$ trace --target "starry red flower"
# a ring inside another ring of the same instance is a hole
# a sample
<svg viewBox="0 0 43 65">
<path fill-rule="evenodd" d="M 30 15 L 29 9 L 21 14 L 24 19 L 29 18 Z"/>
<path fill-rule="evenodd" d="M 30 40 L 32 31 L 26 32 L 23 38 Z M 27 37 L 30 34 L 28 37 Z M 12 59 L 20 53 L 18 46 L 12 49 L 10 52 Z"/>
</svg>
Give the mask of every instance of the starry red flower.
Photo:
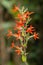
<svg viewBox="0 0 43 65">
<path fill-rule="evenodd" d="M 12 48 L 14 48 L 15 47 L 14 42 L 12 42 L 11 47 Z"/>
<path fill-rule="evenodd" d="M 7 33 L 8 39 L 11 35 L 12 37 L 12 31 L 10 30 L 8 30 L 8 35 Z"/>
<path fill-rule="evenodd" d="M 13 9 L 11 10 L 14 12 L 18 11 L 20 9 L 18 7 L 14 5 Z"/>
<path fill-rule="evenodd" d="M 21 51 L 19 46 L 15 46 L 15 48 L 18 49 L 14 51 L 19 55 L 21 54 Z"/>
<path fill-rule="evenodd" d="M 19 19 L 20 20 L 23 22 L 27 21 L 26 20 L 26 18 L 24 14 L 18 14 L 18 16 L 17 16 Z"/>
<path fill-rule="evenodd" d="M 15 36 L 17 40 L 20 39 L 21 35 L 21 32 L 19 31 L 16 33 L 12 35 Z"/>
<path fill-rule="evenodd" d="M 14 27 L 14 30 L 21 30 L 24 25 L 24 23 L 20 20 L 21 21 L 16 21 L 16 27 Z"/>
<path fill-rule="evenodd" d="M 19 15 L 17 16 L 21 21 L 23 19 L 21 14 L 17 14 Z"/>
<path fill-rule="evenodd" d="M 21 51 L 22 50 L 18 49 L 14 51 L 19 55 L 21 54 Z"/>
<path fill-rule="evenodd" d="M 28 12 L 24 13 L 24 17 L 26 18 L 31 17 L 29 16 L 35 12 L 30 12 L 26 11 Z"/>
<path fill-rule="evenodd" d="M 20 26 L 24 26 L 24 23 L 22 21 L 20 21 L 18 22 L 17 23 L 18 28 Z"/>
<path fill-rule="evenodd" d="M 29 28 L 27 28 L 26 32 L 28 32 L 32 34 L 33 34 L 34 28 L 31 24 Z"/>
<path fill-rule="evenodd" d="M 25 12 L 24 14 L 18 14 L 18 16 L 17 16 L 20 20 L 25 21 L 26 21 L 27 18 L 31 16 L 30 15 L 34 13 L 35 12 L 27 12 L 29 11 Z"/>
<path fill-rule="evenodd" d="M 14 27 L 15 30 L 18 29 L 20 30 L 20 28 L 21 30 L 24 25 L 25 24 L 21 21 L 17 21 L 16 23 L 16 27 Z"/>
<path fill-rule="evenodd" d="M 39 39 L 38 34 L 38 32 L 37 34 L 35 31 L 33 36 L 35 40 L 38 39 Z"/>
<path fill-rule="evenodd" d="M 30 17 L 28 16 L 29 14 L 29 12 L 25 12 L 27 13 L 24 13 L 24 17 L 26 18 Z"/>
</svg>

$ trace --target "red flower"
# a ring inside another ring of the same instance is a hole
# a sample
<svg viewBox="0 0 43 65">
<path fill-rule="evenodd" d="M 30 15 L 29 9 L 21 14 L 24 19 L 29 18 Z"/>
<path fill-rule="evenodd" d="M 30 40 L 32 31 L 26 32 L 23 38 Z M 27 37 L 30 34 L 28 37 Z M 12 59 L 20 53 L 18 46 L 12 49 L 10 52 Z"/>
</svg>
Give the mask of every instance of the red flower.
<svg viewBox="0 0 43 65">
<path fill-rule="evenodd" d="M 8 35 L 7 33 L 8 39 L 11 35 L 12 37 L 12 31 L 10 30 L 8 30 Z"/>
<path fill-rule="evenodd" d="M 15 47 L 14 42 L 12 42 L 11 47 L 12 48 L 14 48 Z"/>
<path fill-rule="evenodd" d="M 24 17 L 27 18 L 32 14 L 35 12 L 30 12 L 26 11 L 28 12 L 24 13 Z"/>
<path fill-rule="evenodd" d="M 29 12 L 25 12 L 27 13 L 24 13 L 24 17 L 26 18 L 30 17 L 28 16 L 29 14 Z"/>
<path fill-rule="evenodd" d="M 17 16 L 21 21 L 23 19 L 21 14 L 17 14 L 19 15 Z"/>
<path fill-rule="evenodd" d="M 38 39 L 39 39 L 38 34 L 38 32 L 37 34 L 35 31 L 33 36 L 35 40 Z"/>
<path fill-rule="evenodd" d="M 20 47 L 19 46 L 15 46 L 16 49 L 18 49 L 14 51 L 17 52 L 18 55 L 22 54 L 21 53 Z"/>
<path fill-rule="evenodd" d="M 11 10 L 14 12 L 18 11 L 20 9 L 18 7 L 14 5 L 14 8 Z"/>
<path fill-rule="evenodd" d="M 24 14 L 20 15 L 22 14 L 18 14 L 18 16 L 17 16 L 20 20 L 24 22 L 25 20 L 26 22 L 26 18 Z"/>
<path fill-rule="evenodd" d="M 26 21 L 27 18 L 31 16 L 30 15 L 34 13 L 35 12 L 28 12 L 27 10 L 27 12 L 21 15 L 22 14 L 18 14 L 18 18 L 23 21 Z"/>
<path fill-rule="evenodd" d="M 21 35 L 21 33 L 22 32 L 18 31 L 19 32 L 12 35 L 14 36 L 18 39 L 16 40 L 20 39 Z"/>
<path fill-rule="evenodd" d="M 27 10 L 26 15 L 30 15 L 34 13 L 35 12 L 28 12 Z"/>
<path fill-rule="evenodd" d="M 20 26 L 24 26 L 24 23 L 22 21 L 20 21 L 18 22 L 17 23 L 18 28 Z"/>
<path fill-rule="evenodd" d="M 21 54 L 21 50 L 19 49 L 14 51 L 19 55 Z"/>
<path fill-rule="evenodd" d="M 16 27 L 14 27 L 14 30 L 18 30 L 16 29 L 21 30 L 24 25 L 25 24 L 21 21 L 16 21 Z"/>
<path fill-rule="evenodd" d="M 16 27 L 13 29 L 17 30 L 15 29 L 21 30 L 24 25 L 25 24 L 21 21 L 17 21 L 16 23 Z"/>
<path fill-rule="evenodd" d="M 34 28 L 34 26 L 33 28 L 31 24 L 30 27 L 25 31 L 30 33 L 33 34 Z"/>
<path fill-rule="evenodd" d="M 20 49 L 19 46 L 14 47 L 17 49 Z"/>
</svg>

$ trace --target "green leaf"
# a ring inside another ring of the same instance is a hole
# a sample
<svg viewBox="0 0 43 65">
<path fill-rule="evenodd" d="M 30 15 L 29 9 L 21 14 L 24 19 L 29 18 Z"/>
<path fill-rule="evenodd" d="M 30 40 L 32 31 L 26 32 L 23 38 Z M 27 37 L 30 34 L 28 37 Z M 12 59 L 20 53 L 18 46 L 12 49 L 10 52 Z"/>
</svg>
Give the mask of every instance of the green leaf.
<svg viewBox="0 0 43 65">
<path fill-rule="evenodd" d="M 22 61 L 25 62 L 26 62 L 26 56 L 24 55 L 22 55 Z"/>
</svg>

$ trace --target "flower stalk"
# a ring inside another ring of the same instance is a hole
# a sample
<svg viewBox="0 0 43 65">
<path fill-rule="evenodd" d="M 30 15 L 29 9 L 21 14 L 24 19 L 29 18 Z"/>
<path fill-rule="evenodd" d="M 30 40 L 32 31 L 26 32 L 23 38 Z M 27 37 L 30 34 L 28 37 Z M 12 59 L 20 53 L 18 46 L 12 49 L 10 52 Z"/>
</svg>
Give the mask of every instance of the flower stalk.
<svg viewBox="0 0 43 65">
<path fill-rule="evenodd" d="M 10 30 L 9 33 L 8 32 L 7 36 L 10 37 L 12 36 L 17 38 L 17 41 L 19 39 L 21 43 L 21 47 L 15 45 L 14 42 L 12 43 L 11 48 L 16 48 L 15 52 L 19 55 L 21 55 L 22 61 L 27 65 L 28 65 L 26 59 L 27 61 L 27 54 L 28 54 L 30 53 L 26 52 L 27 44 L 28 40 L 32 38 L 36 39 L 34 40 L 39 39 L 38 35 L 35 31 L 34 27 L 31 25 L 28 27 L 27 23 L 28 25 L 30 21 L 31 20 L 30 15 L 34 13 L 35 12 L 28 12 L 28 11 L 27 7 L 26 10 L 24 6 L 23 5 L 22 9 L 20 9 L 17 7 L 13 8 L 15 9 L 11 11 L 16 12 L 18 11 L 19 12 L 15 18 L 17 19 L 15 29 L 14 31 L 17 30 L 17 33 L 12 33 Z M 31 34 L 31 35 L 30 36 L 30 34 Z"/>
</svg>

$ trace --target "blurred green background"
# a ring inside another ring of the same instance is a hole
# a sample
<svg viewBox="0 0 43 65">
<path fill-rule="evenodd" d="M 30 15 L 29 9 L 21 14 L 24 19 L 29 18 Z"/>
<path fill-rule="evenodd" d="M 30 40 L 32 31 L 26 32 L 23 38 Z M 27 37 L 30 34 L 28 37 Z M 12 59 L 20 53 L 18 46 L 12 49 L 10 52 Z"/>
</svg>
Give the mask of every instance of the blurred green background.
<svg viewBox="0 0 43 65">
<path fill-rule="evenodd" d="M 20 5 L 20 9 L 22 6 L 25 6 L 25 8 L 28 8 L 29 11 L 33 11 L 34 13 L 33 15 L 31 15 L 32 20 L 31 20 L 30 24 L 32 24 L 35 27 L 37 33 L 38 32 L 39 33 L 39 40 L 37 40 L 35 41 L 34 39 L 30 39 L 30 41 L 29 40 L 27 45 L 27 50 L 29 52 L 29 55 L 27 56 L 27 61 L 29 65 L 43 65 L 43 0 L 2 0 L 0 1 L 0 14 L 1 16 L 0 16 L 0 65 L 17 65 L 17 64 L 14 64 L 14 60 L 16 62 L 14 58 L 16 57 L 14 55 L 16 54 L 12 50 L 9 49 L 9 47 L 12 41 L 13 37 L 11 38 L 9 40 L 6 38 L 6 33 L 7 33 L 8 29 L 12 29 L 13 26 L 16 25 L 14 24 L 15 22 L 14 22 L 15 20 L 11 11 L 13 5 L 15 4 L 15 5 L 17 5 L 17 6 Z M 6 16 L 6 15 L 8 15 Z M 8 58 L 7 57 L 8 57 Z M 7 59 L 6 58 L 7 58 Z M 16 58 L 17 59 L 17 58 Z M 20 64 L 20 63 L 19 64 Z"/>
</svg>

